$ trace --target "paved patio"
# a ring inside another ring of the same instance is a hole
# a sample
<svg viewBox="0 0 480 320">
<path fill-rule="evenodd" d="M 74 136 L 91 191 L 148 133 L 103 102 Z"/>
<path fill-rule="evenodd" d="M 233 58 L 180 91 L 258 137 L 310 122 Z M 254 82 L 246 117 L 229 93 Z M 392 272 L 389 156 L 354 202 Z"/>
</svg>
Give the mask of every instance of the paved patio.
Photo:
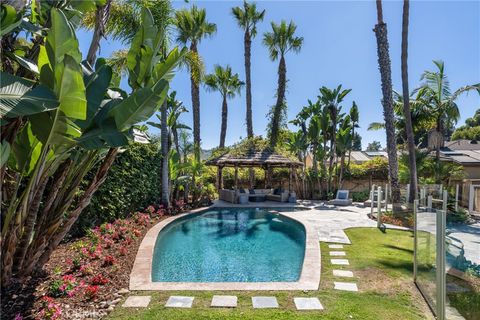
<svg viewBox="0 0 480 320">
<path fill-rule="evenodd" d="M 376 227 L 377 223 L 369 218 L 370 207 L 365 207 L 363 204 L 355 203 L 349 206 L 338 207 L 330 205 L 324 205 L 324 201 L 299 200 L 296 205 L 311 208 L 311 210 L 301 211 L 297 211 L 292 213 L 282 212 L 286 216 L 292 217 L 312 225 L 318 234 L 319 241 L 324 242 L 351 244 L 350 240 L 345 233 L 344 230 L 348 228 L 359 227 Z M 288 207 L 292 207 L 293 203 L 284 203 L 272 201 L 267 201 L 258 203 L 238 204 L 233 204 L 225 201 L 217 200 L 213 206 L 220 207 L 271 207 L 275 208 Z M 388 224 L 385 226 L 392 229 L 408 229 Z"/>
</svg>

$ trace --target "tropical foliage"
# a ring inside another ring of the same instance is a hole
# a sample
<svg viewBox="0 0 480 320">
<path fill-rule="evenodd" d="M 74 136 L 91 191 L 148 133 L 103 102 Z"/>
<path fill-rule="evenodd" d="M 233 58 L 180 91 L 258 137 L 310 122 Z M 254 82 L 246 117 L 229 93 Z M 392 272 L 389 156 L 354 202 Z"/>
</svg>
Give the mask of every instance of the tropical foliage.
<svg viewBox="0 0 480 320">
<path fill-rule="evenodd" d="M 298 53 L 301 49 L 304 39 L 295 35 L 296 29 L 297 28 L 293 20 L 288 23 L 282 20 L 279 25 L 272 21 L 271 24 L 272 31 L 264 33 L 263 43 L 267 48 L 272 61 L 279 59 L 278 72 L 278 82 L 276 96 L 276 102 L 271 112 L 270 137 L 270 144 L 272 148 L 275 148 L 279 139 L 282 121 L 282 117 L 286 111 L 286 106 L 285 95 L 287 80 L 286 73 L 287 71 L 285 57 L 288 52 Z"/>
<path fill-rule="evenodd" d="M 18 24 L 7 36 L 13 47 L 28 40 L 19 37 L 34 30 L 30 49 L 16 47 L 17 55 L 10 54 L 2 58 L 3 71 L 1 78 L 2 146 L 11 145 L 11 152 L 8 160 L 2 167 L 2 192 L 5 196 L 2 202 L 2 278 L 2 285 L 8 285 L 12 276 L 25 276 L 44 264 L 78 218 L 104 180 L 121 146 L 127 145 L 133 136 L 133 126 L 149 118 L 165 100 L 173 71 L 185 52 L 175 48 L 167 54 L 160 52 L 160 47 L 165 35 L 157 29 L 151 12 L 146 8 L 141 11 L 142 26 L 133 39 L 127 56 L 128 82 L 132 89 L 130 95 L 118 88 L 111 86 L 112 70 L 103 59 L 98 59 L 94 68 L 87 62 L 83 62 L 74 29 L 82 13 L 95 8 L 96 2 L 85 1 L 80 8 L 78 1 L 53 3 L 41 1 L 35 9 L 21 12 L 22 24 Z M 83 181 L 87 174 L 98 162 L 98 169 L 89 181 Z"/>
<path fill-rule="evenodd" d="M 225 68 L 218 65 L 214 66 L 214 73 L 206 75 L 205 80 L 205 85 L 209 90 L 214 91 L 219 91 L 222 97 L 222 113 L 221 120 L 222 118 L 221 128 L 219 148 L 224 148 L 227 128 L 227 124 L 228 110 L 227 99 L 235 97 L 236 94 L 239 94 L 244 82 L 240 80 L 238 74 L 233 74 L 231 67 L 227 65 Z"/>
</svg>

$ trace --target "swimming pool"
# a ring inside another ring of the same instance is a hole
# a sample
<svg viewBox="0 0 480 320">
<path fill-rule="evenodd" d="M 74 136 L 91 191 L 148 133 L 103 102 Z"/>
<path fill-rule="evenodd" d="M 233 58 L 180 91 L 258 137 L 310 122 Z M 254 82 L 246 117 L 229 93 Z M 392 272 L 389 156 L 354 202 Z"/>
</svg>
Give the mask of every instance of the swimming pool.
<svg viewBox="0 0 480 320">
<path fill-rule="evenodd" d="M 299 280 L 302 270 L 305 254 L 306 232 L 302 224 L 281 214 L 270 212 L 274 208 L 211 208 L 199 213 L 184 216 L 165 226 L 159 233 L 154 246 L 151 268 L 151 281 L 156 282 L 294 282 Z"/>
</svg>

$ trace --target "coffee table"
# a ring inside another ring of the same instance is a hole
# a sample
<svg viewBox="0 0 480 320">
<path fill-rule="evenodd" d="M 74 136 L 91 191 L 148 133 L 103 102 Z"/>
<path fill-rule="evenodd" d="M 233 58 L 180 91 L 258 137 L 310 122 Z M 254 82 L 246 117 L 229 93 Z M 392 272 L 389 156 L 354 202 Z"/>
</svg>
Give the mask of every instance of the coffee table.
<svg viewBox="0 0 480 320">
<path fill-rule="evenodd" d="M 263 202 L 267 199 L 266 198 L 264 194 L 250 194 L 249 197 L 249 201 L 252 202 Z"/>
</svg>

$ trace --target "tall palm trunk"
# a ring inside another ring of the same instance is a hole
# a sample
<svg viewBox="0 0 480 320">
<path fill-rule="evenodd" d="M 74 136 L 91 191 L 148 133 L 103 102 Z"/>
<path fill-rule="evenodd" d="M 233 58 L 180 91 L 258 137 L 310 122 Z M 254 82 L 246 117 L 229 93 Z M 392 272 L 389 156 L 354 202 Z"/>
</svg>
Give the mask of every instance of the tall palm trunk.
<svg viewBox="0 0 480 320">
<path fill-rule="evenodd" d="M 337 111 L 336 106 L 333 106 L 330 112 L 332 124 L 332 128 L 330 144 L 330 151 L 329 168 L 328 172 L 327 191 L 327 196 L 332 191 L 333 179 L 334 160 L 336 155 L 336 140 L 337 118 Z"/>
<path fill-rule="evenodd" d="M 409 14 L 409 0 L 404 0 L 403 10 L 402 31 L 401 65 L 402 73 L 402 90 L 404 99 L 403 100 L 403 108 L 405 119 L 405 127 L 407 138 L 407 142 L 409 157 L 410 187 L 408 203 L 412 204 L 416 197 L 417 187 L 416 151 L 413 130 L 409 100 L 408 70 L 408 36 Z"/>
<path fill-rule="evenodd" d="M 166 208 L 170 208 L 170 197 L 169 168 L 168 149 L 169 138 L 167 124 L 167 100 L 166 98 L 161 107 L 161 148 L 162 162 L 161 171 L 161 201 L 162 205 Z"/>
<path fill-rule="evenodd" d="M 252 99 L 251 90 L 251 36 L 248 28 L 247 28 L 244 35 L 244 53 L 245 65 L 246 87 L 246 115 L 247 137 L 252 138 L 254 134 L 253 131 Z M 254 169 L 249 167 L 249 180 L 250 188 L 254 188 Z"/>
<path fill-rule="evenodd" d="M 192 98 L 193 120 L 193 125 L 194 147 L 194 153 L 196 161 L 200 161 L 200 146 L 201 142 L 200 133 L 200 103 L 199 82 L 200 80 L 195 78 L 193 72 L 191 72 L 191 94 Z M 191 42 L 190 50 L 196 54 L 198 54 L 197 46 L 197 42 Z"/>
<path fill-rule="evenodd" d="M 253 137 L 252 109 L 251 81 L 251 38 L 249 30 L 248 31 L 248 27 L 244 35 L 244 47 L 245 53 L 244 51 L 245 64 L 246 86 L 246 117 L 247 133 L 247 137 L 249 138 Z"/>
<path fill-rule="evenodd" d="M 270 146 L 274 149 L 276 146 L 278 141 L 278 137 L 280 129 L 280 123 L 284 101 L 285 96 L 286 82 L 286 65 L 284 56 L 282 55 L 280 59 L 278 70 L 278 78 L 277 99 L 273 114 L 271 127 L 271 131 Z"/>
<path fill-rule="evenodd" d="M 221 122 L 221 130 L 219 148 L 224 148 L 225 147 L 225 143 L 227 127 L 228 108 L 227 103 L 227 99 L 226 95 L 223 95 L 222 109 Z"/>
<path fill-rule="evenodd" d="M 392 91 L 391 68 L 389 53 L 389 47 L 387 33 L 387 26 L 383 21 L 382 0 L 376 0 L 377 10 L 377 23 L 374 29 L 377 41 L 377 50 L 379 67 L 381 76 L 382 90 L 383 97 L 382 102 L 384 113 L 387 141 L 387 148 L 389 167 L 389 174 L 392 196 L 393 212 L 397 211 L 400 204 L 400 190 L 398 178 L 398 164 L 394 122 L 393 99 Z"/>
<path fill-rule="evenodd" d="M 100 46 L 100 42 L 105 33 L 105 26 L 108 20 L 110 9 L 111 0 L 108 0 L 104 6 L 97 7 L 95 15 L 95 26 L 93 35 L 87 56 L 87 60 L 89 64 L 93 66 L 95 62 L 97 52 Z"/>
</svg>

